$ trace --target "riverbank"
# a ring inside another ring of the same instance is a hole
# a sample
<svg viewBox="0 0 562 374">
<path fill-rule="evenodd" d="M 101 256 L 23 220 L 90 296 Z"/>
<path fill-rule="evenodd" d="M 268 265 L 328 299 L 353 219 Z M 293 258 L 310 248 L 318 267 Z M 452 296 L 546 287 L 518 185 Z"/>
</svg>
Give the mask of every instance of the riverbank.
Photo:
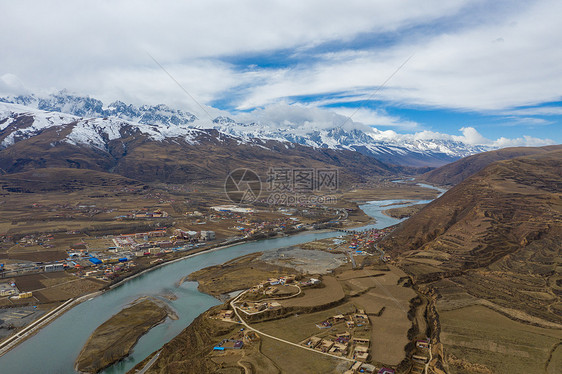
<svg viewBox="0 0 562 374">
<path fill-rule="evenodd" d="M 182 256 L 167 260 L 165 259 L 161 262 L 150 266 L 138 272 L 124 277 L 117 282 L 107 286 L 98 291 L 83 295 L 76 298 L 68 300 L 58 307 L 50 311 L 39 319 L 0 343 L 0 357 L 4 355 L 34 335 L 67 312 L 82 303 L 124 285 L 134 279 L 168 265 L 189 259 L 198 256 L 209 253 L 226 249 L 235 246 L 259 241 L 264 239 L 254 239 L 252 238 L 233 241 L 227 244 L 223 243 L 208 247 L 199 248 L 193 251 L 187 252 L 180 252 Z M 305 234 L 309 232 L 298 231 L 284 236 L 297 236 Z M 314 230 L 314 233 L 323 233 L 330 232 L 333 230 L 324 229 L 320 230 Z M 278 235 L 270 239 L 283 237 Z"/>
<path fill-rule="evenodd" d="M 171 310 L 161 302 L 153 298 L 144 297 L 137 300 L 131 305 L 125 308 L 98 327 L 88 339 L 75 362 L 75 369 L 80 372 L 89 373 L 96 373 L 129 355 L 135 345 L 142 335 L 165 320 L 167 316 L 178 318 Z"/>
<path fill-rule="evenodd" d="M 152 271 L 169 264 L 209 252 L 224 249 L 239 244 L 243 241 L 215 247 L 197 249 L 197 251 L 181 257 L 150 266 L 142 271 L 124 277 L 116 283 L 101 289 L 101 290 L 86 294 L 74 299 L 70 299 L 66 301 L 40 318 L 0 343 L 0 357 L 7 353 L 12 349 L 22 343 L 27 339 L 31 337 L 41 329 L 45 327 L 66 312 L 83 302 L 89 300 L 106 292 L 122 285 L 148 272 Z"/>
<path fill-rule="evenodd" d="M 70 299 L 47 313 L 40 318 L 5 340 L 0 343 L 0 357 L 8 352 L 15 347 L 34 335 L 36 333 L 42 328 L 46 326 L 67 311 L 86 300 L 88 300 L 102 293 L 102 291 L 96 291 L 96 292 L 84 295 L 76 299 Z"/>
<path fill-rule="evenodd" d="M 179 321 L 170 321 L 154 328 L 141 338 L 128 358 L 105 370 L 108 374 L 125 373 L 172 339 L 202 313 L 219 303 L 217 299 L 197 291 L 197 283 L 187 282 L 176 286 L 183 276 L 209 266 L 222 264 L 236 258 L 252 253 L 293 246 L 312 241 L 335 237 L 343 234 L 329 230 L 314 230 L 287 236 L 279 236 L 265 240 L 254 240 L 243 243 L 225 243 L 218 248 L 208 248 L 197 254 L 182 253 L 182 257 L 158 264 L 151 268 L 142 270 L 142 274 L 122 280 L 113 285 L 110 292 L 103 292 L 98 296 L 72 308 L 43 328 L 32 338 L 20 345 L 9 354 L 0 358 L 0 364 L 7 372 L 73 372 L 73 363 L 80 350 L 94 329 L 135 299 L 144 295 L 152 295 L 156 296 L 171 292 L 177 295 L 178 299 L 170 302 L 179 314 Z M 368 215 L 376 218 L 377 222 L 364 228 L 381 228 L 396 224 L 396 220 L 383 215 L 379 206 L 388 202 L 374 201 L 360 208 Z M 26 359 L 34 356 L 33 360 Z"/>
<path fill-rule="evenodd" d="M 402 207 L 392 208 L 382 211 L 382 214 L 397 219 L 401 219 L 408 218 L 423 209 L 427 204 L 416 204 L 408 206 Z"/>
</svg>

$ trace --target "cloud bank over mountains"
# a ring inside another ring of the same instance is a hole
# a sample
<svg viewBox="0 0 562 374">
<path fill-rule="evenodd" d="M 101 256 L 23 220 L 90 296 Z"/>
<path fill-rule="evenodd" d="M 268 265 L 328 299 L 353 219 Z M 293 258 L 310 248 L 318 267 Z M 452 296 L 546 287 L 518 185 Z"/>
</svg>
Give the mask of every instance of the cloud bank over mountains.
<svg viewBox="0 0 562 374">
<path fill-rule="evenodd" d="M 347 116 L 364 125 L 395 131 L 387 136 L 422 136 L 427 131 L 459 137 L 464 141 L 500 145 L 529 145 L 548 144 L 551 132 L 557 143 L 562 139 L 551 127 L 560 129 L 562 113 L 556 103 L 562 99 L 562 26 L 558 15 L 562 13 L 562 3 L 554 0 L 527 1 L 429 0 L 421 4 L 417 1 L 308 1 L 303 3 L 240 1 L 143 2 L 127 0 L 84 4 L 59 0 L 48 4 L 40 1 L 8 2 L 2 6 L 8 16 L 0 25 L 0 40 L 7 53 L 0 54 L 0 95 L 45 94 L 67 88 L 72 92 L 97 97 L 106 102 L 120 100 L 138 105 L 162 103 L 203 115 L 198 107 L 168 76 L 167 72 L 200 103 L 216 113 L 222 111 L 238 116 L 246 115 L 281 124 L 313 122 L 321 127 Z M 434 121 L 426 112 L 449 113 L 451 120 Z M 499 125 L 511 124 L 510 140 L 504 136 Z M 407 65 L 395 72 L 410 56 Z M 392 76 L 384 88 L 379 86 Z"/>
</svg>

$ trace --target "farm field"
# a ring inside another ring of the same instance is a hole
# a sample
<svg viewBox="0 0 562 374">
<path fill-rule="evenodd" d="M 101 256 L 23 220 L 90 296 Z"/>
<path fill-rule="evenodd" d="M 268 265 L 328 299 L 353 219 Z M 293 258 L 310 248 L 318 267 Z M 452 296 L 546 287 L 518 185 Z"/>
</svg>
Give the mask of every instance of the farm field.
<svg viewBox="0 0 562 374">
<path fill-rule="evenodd" d="M 346 303 L 336 307 L 316 312 L 303 314 L 293 315 L 280 319 L 252 324 L 257 329 L 266 333 L 297 343 L 313 335 L 324 332 L 315 325 L 318 324 L 334 315 L 354 312 L 356 309 L 354 305 L 350 303 Z"/>
<path fill-rule="evenodd" d="M 449 365 L 452 373 L 465 373 L 463 366 L 469 366 L 483 365 L 493 373 L 506 374 L 530 372 L 536 372 L 537 368 L 544 369 L 548 366 L 551 373 L 556 362 L 560 363 L 560 348 L 556 349 L 551 360 L 552 365 L 547 365 L 551 353 L 562 340 L 562 330 L 550 329 L 532 326 L 517 322 L 483 306 L 471 306 L 454 310 L 441 312 L 440 317 L 442 330 L 441 339 L 449 356 Z"/>
<path fill-rule="evenodd" d="M 349 362 L 330 358 L 323 355 L 285 344 L 269 338 L 264 338 L 261 347 L 261 353 L 274 362 L 280 368 L 283 373 L 299 373 L 306 374 L 329 373 L 340 373 L 344 371 L 350 366 Z M 338 367 L 344 370 L 333 370 Z"/>
<path fill-rule="evenodd" d="M 322 280 L 324 287 L 308 289 L 304 290 L 304 297 L 296 297 L 291 299 L 283 300 L 280 302 L 283 307 L 310 307 L 319 306 L 338 301 L 344 298 L 345 296 L 344 292 L 340 284 L 334 276 L 324 276 Z"/>
<path fill-rule="evenodd" d="M 400 280 L 405 274 L 400 270 L 391 266 L 391 270 L 383 275 L 367 279 L 374 280 L 376 286 L 365 293 L 353 299 L 354 303 L 365 311 L 369 317 L 372 326 L 371 333 L 371 358 L 373 362 L 384 363 L 397 366 L 405 357 L 405 347 L 409 342 L 407 334 L 413 323 L 408 319 L 409 301 L 417 296 L 416 292 L 410 288 L 399 284 Z"/>
</svg>

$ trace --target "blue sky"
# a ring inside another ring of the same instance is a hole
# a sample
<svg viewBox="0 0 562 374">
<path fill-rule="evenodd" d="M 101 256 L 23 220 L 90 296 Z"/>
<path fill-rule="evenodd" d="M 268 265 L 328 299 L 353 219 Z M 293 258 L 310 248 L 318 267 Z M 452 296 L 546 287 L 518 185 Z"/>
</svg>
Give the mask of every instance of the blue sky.
<svg viewBox="0 0 562 374">
<path fill-rule="evenodd" d="M 441 134 L 460 135 L 465 128 L 475 129 L 467 142 L 492 144 L 498 146 L 562 143 L 562 23 L 558 20 L 562 10 L 561 1 L 477 0 L 404 0 L 388 1 L 366 0 L 293 2 L 289 1 L 226 0 L 178 2 L 169 0 L 158 2 L 123 0 L 108 2 L 83 3 L 58 0 L 55 4 L 26 0 L 19 2 L 2 2 L 3 13 L 12 15 L 0 24 L 0 41 L 7 52 L 0 55 L 0 94 L 43 93 L 63 89 L 100 98 L 106 103 L 116 99 L 137 104 L 165 104 L 197 112 L 198 105 L 185 95 L 150 57 L 149 52 L 199 103 L 246 118 L 257 112 L 267 122 L 268 107 L 287 108 L 287 118 L 313 124 L 320 110 L 351 116 L 353 122 L 399 133 L 435 132 Z"/>
</svg>

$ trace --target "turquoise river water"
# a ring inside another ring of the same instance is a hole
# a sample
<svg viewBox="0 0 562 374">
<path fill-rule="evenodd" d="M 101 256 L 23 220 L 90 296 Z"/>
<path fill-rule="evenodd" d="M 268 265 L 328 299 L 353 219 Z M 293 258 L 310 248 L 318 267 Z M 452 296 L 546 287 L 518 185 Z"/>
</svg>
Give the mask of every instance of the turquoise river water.
<svg viewBox="0 0 562 374">
<path fill-rule="evenodd" d="M 178 320 L 168 320 L 152 329 L 139 340 L 130 356 L 102 372 L 105 373 L 125 373 L 150 354 L 158 349 L 178 334 L 200 314 L 211 307 L 220 304 L 218 300 L 197 290 L 197 282 L 185 282 L 179 286 L 175 286 L 182 277 L 202 268 L 223 263 L 237 257 L 255 252 L 287 247 L 319 239 L 339 236 L 342 233 L 331 231 L 302 233 L 297 235 L 240 244 L 219 250 L 206 252 L 160 267 L 136 277 L 109 291 L 76 306 L 40 330 L 36 334 L 13 349 L 0 358 L 0 373 L 6 374 L 75 373 L 74 362 L 86 340 L 98 326 L 140 296 L 173 293 L 178 299 L 169 302 L 179 316 Z M 357 229 L 384 228 L 402 221 L 382 214 L 385 209 L 409 205 L 409 203 L 389 206 L 406 200 L 370 201 L 360 207 L 364 212 L 377 220 L 375 224 L 368 225 Z M 426 203 L 430 200 L 417 200 L 415 204 Z M 429 188 L 435 187 L 422 185 Z"/>
</svg>

